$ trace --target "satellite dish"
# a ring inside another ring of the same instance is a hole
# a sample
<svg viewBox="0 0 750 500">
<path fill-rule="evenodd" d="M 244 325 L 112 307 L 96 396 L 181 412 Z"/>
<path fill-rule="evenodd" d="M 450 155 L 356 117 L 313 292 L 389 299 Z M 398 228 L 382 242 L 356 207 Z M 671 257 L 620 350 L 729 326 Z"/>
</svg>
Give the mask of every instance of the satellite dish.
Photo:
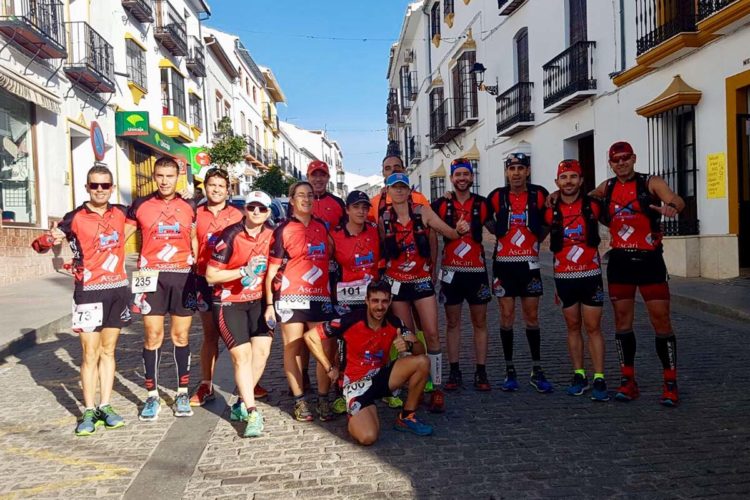
<svg viewBox="0 0 750 500">
<path fill-rule="evenodd" d="M 15 159 L 18 155 L 18 148 L 11 138 L 6 136 L 7 137 L 3 137 L 2 144 L 3 148 L 9 155 Z"/>
</svg>

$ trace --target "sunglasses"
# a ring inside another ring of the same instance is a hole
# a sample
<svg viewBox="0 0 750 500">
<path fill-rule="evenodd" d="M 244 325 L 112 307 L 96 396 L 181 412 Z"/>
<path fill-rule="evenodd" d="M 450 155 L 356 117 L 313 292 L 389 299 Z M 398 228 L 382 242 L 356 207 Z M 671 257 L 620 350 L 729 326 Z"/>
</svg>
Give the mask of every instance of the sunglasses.
<svg viewBox="0 0 750 500">
<path fill-rule="evenodd" d="M 89 189 L 96 190 L 100 188 L 104 190 L 107 190 L 111 188 L 113 184 L 111 182 L 109 183 L 97 183 L 92 182 L 88 183 L 88 185 Z"/>
<path fill-rule="evenodd" d="M 514 160 L 519 163 L 525 166 L 530 166 L 530 157 L 523 153 L 511 153 L 506 157 L 505 162 L 505 167 L 507 167 L 514 163 Z"/>
<path fill-rule="evenodd" d="M 624 155 L 610 157 L 610 161 L 613 163 L 625 162 L 630 160 L 634 155 L 632 154 L 622 154 Z"/>
<path fill-rule="evenodd" d="M 256 212 L 264 214 L 268 212 L 269 208 L 264 206 L 258 205 L 248 205 L 246 208 L 248 212 Z"/>
<path fill-rule="evenodd" d="M 227 172 L 219 168 L 211 168 L 206 172 L 205 177 L 207 179 L 214 176 L 218 176 L 226 180 L 228 180 L 229 177 Z"/>
</svg>

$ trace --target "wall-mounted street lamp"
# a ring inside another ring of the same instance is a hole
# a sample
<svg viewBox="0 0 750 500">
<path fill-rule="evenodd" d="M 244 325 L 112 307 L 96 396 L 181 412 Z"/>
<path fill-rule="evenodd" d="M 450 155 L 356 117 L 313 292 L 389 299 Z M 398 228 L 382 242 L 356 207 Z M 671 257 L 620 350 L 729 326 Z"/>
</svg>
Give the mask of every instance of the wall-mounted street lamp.
<svg viewBox="0 0 750 500">
<path fill-rule="evenodd" d="M 477 89 L 481 91 L 485 91 L 491 95 L 496 96 L 498 95 L 498 91 L 497 78 L 496 79 L 496 85 L 490 86 L 484 84 L 484 74 L 486 70 L 483 64 L 479 62 L 475 62 L 470 72 L 472 74 L 475 76 L 476 84 Z"/>
</svg>

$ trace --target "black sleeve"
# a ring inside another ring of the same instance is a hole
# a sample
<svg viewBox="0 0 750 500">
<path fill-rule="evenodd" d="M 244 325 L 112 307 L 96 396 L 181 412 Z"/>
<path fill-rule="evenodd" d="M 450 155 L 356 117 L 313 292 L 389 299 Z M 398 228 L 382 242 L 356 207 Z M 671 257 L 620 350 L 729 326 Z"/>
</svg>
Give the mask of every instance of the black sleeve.
<svg viewBox="0 0 750 500">
<path fill-rule="evenodd" d="M 57 227 L 64 233 L 67 240 L 71 240 L 74 236 L 72 228 L 73 220 L 78 210 L 74 210 L 67 213 L 59 223 Z"/>
</svg>

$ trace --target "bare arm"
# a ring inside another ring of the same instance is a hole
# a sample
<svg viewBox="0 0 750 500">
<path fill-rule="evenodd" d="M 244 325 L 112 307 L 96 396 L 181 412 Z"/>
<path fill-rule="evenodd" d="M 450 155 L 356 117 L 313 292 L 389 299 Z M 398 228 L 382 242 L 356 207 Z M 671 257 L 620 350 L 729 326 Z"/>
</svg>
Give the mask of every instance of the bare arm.
<svg viewBox="0 0 750 500">
<path fill-rule="evenodd" d="M 332 382 L 338 379 L 338 370 L 334 363 L 329 360 L 322 345 L 322 341 L 319 335 L 316 327 L 304 333 L 304 340 L 310 352 L 321 365 L 328 375 Z"/>
<path fill-rule="evenodd" d="M 594 198 L 601 200 L 605 197 L 606 191 L 606 187 L 607 181 L 603 181 L 603 182 L 599 184 L 596 188 L 588 193 L 588 195 Z"/>
<path fill-rule="evenodd" d="M 673 192 L 669 186 L 662 177 L 654 176 L 649 179 L 649 190 L 661 200 L 662 204 L 659 206 L 652 205 L 649 207 L 667 217 L 674 217 L 685 208 L 685 202 L 680 196 Z"/>
<path fill-rule="evenodd" d="M 432 207 L 424 206 L 421 209 L 422 218 L 426 225 L 434 229 L 442 235 L 449 239 L 457 239 L 461 237 L 461 235 L 468 231 L 468 223 L 460 219 L 456 229 L 450 227 L 441 219 L 437 215 L 431 208 Z M 463 229 L 460 233 L 457 229 Z"/>
<path fill-rule="evenodd" d="M 213 266 L 209 265 L 206 271 L 206 281 L 211 285 L 233 281 L 242 277 L 239 269 L 219 269 Z"/>
<path fill-rule="evenodd" d="M 433 284 L 434 286 L 437 282 L 437 277 L 438 265 L 440 258 L 438 250 L 438 240 L 437 236 L 436 231 L 429 231 L 429 240 L 432 271 L 431 271 Z"/>
<path fill-rule="evenodd" d="M 192 227 L 190 236 L 191 238 L 191 246 L 193 254 L 196 258 L 196 260 L 199 254 L 199 245 L 197 235 L 197 228 L 194 226 Z"/>
<path fill-rule="evenodd" d="M 137 226 L 129 224 L 125 224 L 124 237 L 126 242 L 132 235 L 136 233 L 137 229 Z"/>
<path fill-rule="evenodd" d="M 267 273 L 265 279 L 265 289 L 266 305 L 273 303 L 273 282 L 276 275 L 280 267 L 280 264 L 274 263 L 269 262 L 268 267 Z"/>
</svg>

